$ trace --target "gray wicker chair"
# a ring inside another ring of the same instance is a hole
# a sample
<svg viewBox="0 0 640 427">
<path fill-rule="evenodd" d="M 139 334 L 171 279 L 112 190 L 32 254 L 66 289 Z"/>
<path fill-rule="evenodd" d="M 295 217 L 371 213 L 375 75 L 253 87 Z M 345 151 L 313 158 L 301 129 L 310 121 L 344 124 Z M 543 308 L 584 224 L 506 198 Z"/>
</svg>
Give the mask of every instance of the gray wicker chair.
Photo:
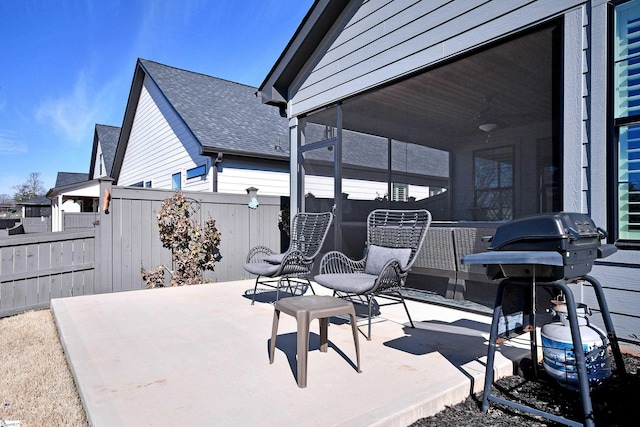
<svg viewBox="0 0 640 427">
<path fill-rule="evenodd" d="M 412 327 L 414 326 L 403 296 L 400 291 L 405 284 L 405 280 L 424 242 L 427 231 L 431 223 L 431 213 L 426 210 L 375 210 L 369 214 L 367 221 L 367 254 L 362 260 L 356 261 L 337 251 L 329 252 L 321 259 L 320 274 L 314 277 L 317 283 L 334 291 L 334 296 L 352 299 L 364 298 L 368 306 L 368 328 L 367 339 L 371 340 L 371 330 L 372 304 L 377 303 L 373 297 L 383 297 L 392 301 L 378 306 L 402 303 L 408 316 Z"/>
<path fill-rule="evenodd" d="M 280 299 L 280 289 L 285 286 L 293 294 L 293 285 L 305 284 L 316 294 L 307 277 L 311 272 L 314 261 L 321 249 L 332 221 L 334 215 L 330 212 L 323 213 L 299 213 L 294 216 L 291 227 L 289 249 L 284 253 L 278 253 L 264 246 L 257 246 L 251 249 L 247 256 L 244 269 L 250 273 L 257 275 L 252 300 L 253 306 L 259 284 L 276 288 L 276 300 Z"/>
</svg>

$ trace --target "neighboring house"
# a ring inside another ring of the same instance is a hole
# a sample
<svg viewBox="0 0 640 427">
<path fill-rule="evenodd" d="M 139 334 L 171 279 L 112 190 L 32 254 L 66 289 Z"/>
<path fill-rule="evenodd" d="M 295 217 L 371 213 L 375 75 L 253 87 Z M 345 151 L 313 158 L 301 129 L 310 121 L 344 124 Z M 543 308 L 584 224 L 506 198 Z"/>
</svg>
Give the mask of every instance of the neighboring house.
<svg viewBox="0 0 640 427">
<path fill-rule="evenodd" d="M 95 126 L 89 176 L 90 180 L 106 176 L 111 177 L 115 154 L 121 129 L 119 127 L 97 124 Z"/>
<path fill-rule="evenodd" d="M 262 104 L 256 96 L 256 88 L 142 59 L 138 59 L 113 165 L 112 175 L 118 186 L 134 186 L 152 188 L 233 193 L 245 193 L 248 187 L 258 187 L 260 194 L 289 196 L 289 161 L 287 120 L 279 115 L 278 110 Z"/>
<path fill-rule="evenodd" d="M 447 206 L 437 219 L 452 221 L 501 221 L 533 214 L 563 210 L 588 213 L 598 225 L 609 231 L 608 241 L 618 246 L 618 251 L 594 268 L 594 274 L 611 287 L 607 293 L 618 324 L 639 327 L 635 304 L 628 303 L 636 294 L 640 263 L 640 108 L 637 102 L 639 87 L 634 65 L 640 57 L 634 43 L 640 14 L 640 0 L 624 1 L 586 0 L 443 1 L 329 0 L 315 3 L 259 88 L 262 100 L 288 116 L 292 160 L 291 179 L 291 202 L 293 209 L 310 210 L 307 195 L 314 192 L 317 177 L 333 178 L 326 205 L 334 204 L 336 216 L 335 248 L 341 249 L 340 235 L 353 226 L 344 205 L 342 174 L 354 166 L 339 154 L 348 149 L 348 140 L 356 134 L 391 140 L 386 160 L 422 147 L 440 151 L 448 168 L 442 194 Z M 367 178 L 391 186 L 404 172 L 389 160 L 385 174 Z M 326 158 L 328 148 L 335 154 L 320 168 L 304 168 L 308 158 Z M 369 171 L 373 171 L 384 162 L 370 160 Z M 439 176 L 425 163 L 424 173 Z"/>
<path fill-rule="evenodd" d="M 35 233 L 51 231 L 51 225 L 52 207 L 51 200 L 44 196 L 39 196 L 34 198 L 26 200 L 16 203 L 16 209 L 20 212 L 22 217 L 21 222 L 22 227 L 20 233 Z"/>
<path fill-rule="evenodd" d="M 95 180 L 89 182 L 89 174 L 85 173 L 58 172 L 55 187 L 49 190 L 46 195 L 51 204 L 51 231 L 60 231 L 64 230 L 63 217 L 65 213 L 81 214 L 86 213 L 96 213 L 99 201 L 99 183 Z"/>
<path fill-rule="evenodd" d="M 16 209 L 21 212 L 23 218 L 48 217 L 51 215 L 51 201 L 44 196 L 40 196 L 33 198 L 16 203 Z"/>
<path fill-rule="evenodd" d="M 120 127 L 97 124 L 95 126 L 91 161 L 88 173 L 77 173 L 59 172 L 57 178 L 55 187 L 49 190 L 47 197 L 51 199 L 52 213 L 52 231 L 64 231 L 64 213 L 88 214 L 98 212 L 99 206 L 99 184 L 96 178 L 110 177 L 118 139 L 120 132 Z M 84 215 L 89 217 L 82 223 L 90 227 L 93 221 L 90 215 Z"/>
<path fill-rule="evenodd" d="M 93 212 L 96 203 L 93 197 L 88 197 L 77 194 L 67 194 L 61 193 L 59 196 L 61 199 L 62 204 L 60 206 L 63 211 L 70 212 Z M 59 188 L 73 186 L 76 184 L 83 184 L 87 182 L 90 174 L 82 173 L 58 172 L 56 182 L 54 188 Z"/>
</svg>

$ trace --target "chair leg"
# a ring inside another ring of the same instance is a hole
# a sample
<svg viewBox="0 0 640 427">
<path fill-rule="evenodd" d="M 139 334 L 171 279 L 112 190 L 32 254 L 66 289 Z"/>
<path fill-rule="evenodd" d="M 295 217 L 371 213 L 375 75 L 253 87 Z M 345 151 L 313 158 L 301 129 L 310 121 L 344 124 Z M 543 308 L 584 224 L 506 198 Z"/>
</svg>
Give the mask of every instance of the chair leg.
<svg viewBox="0 0 640 427">
<path fill-rule="evenodd" d="M 309 279 L 307 278 L 304 279 L 308 282 L 309 287 L 312 291 L 313 295 L 316 295 L 315 291 Z"/>
<path fill-rule="evenodd" d="M 255 285 L 254 288 L 254 292 L 251 305 L 254 305 L 258 285 L 260 276 L 258 275 L 256 279 Z"/>
<path fill-rule="evenodd" d="M 407 306 L 405 302 L 405 300 L 401 293 L 399 291 L 397 292 L 401 300 L 406 312 L 410 322 L 411 326 L 411 328 L 415 328 L 414 324 L 411 317 Z"/>
<path fill-rule="evenodd" d="M 371 339 L 371 328 L 372 308 L 372 302 L 373 298 L 369 295 L 367 295 L 368 305 L 368 329 L 367 340 L 370 341 Z"/>
<path fill-rule="evenodd" d="M 352 305 L 350 312 L 349 311 L 350 320 L 355 347 L 356 353 L 357 366 L 357 370 L 359 373 L 362 372 L 360 366 L 360 354 L 358 334 L 358 330 L 356 320 L 355 310 Z"/>
</svg>

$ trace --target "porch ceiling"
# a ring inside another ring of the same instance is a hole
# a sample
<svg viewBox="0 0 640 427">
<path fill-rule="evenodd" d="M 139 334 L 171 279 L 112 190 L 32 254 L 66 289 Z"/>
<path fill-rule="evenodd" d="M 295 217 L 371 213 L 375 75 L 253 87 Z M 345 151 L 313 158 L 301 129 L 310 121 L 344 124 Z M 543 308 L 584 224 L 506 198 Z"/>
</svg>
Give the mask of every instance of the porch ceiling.
<svg viewBox="0 0 640 427">
<path fill-rule="evenodd" d="M 380 89 L 353 98 L 343 103 L 343 124 L 344 128 L 390 137 L 403 141 L 420 143 L 434 147 L 447 149 L 454 140 L 475 136 L 484 137 L 485 133 L 477 127 L 484 123 L 496 123 L 499 130 L 551 122 L 553 113 L 553 28 L 546 28 L 525 36 L 514 39 Z"/>
</svg>

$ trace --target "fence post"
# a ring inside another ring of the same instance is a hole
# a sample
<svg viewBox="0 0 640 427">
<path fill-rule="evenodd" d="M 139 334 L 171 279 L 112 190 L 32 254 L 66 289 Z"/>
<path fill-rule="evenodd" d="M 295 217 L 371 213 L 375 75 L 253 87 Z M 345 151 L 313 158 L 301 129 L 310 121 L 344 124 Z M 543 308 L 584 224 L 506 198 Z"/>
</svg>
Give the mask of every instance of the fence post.
<svg viewBox="0 0 640 427">
<path fill-rule="evenodd" d="M 100 198 L 99 213 L 99 219 L 96 226 L 95 247 L 95 251 L 96 255 L 95 264 L 96 293 L 113 293 L 113 234 L 112 217 L 111 213 L 113 209 L 111 197 L 111 193 L 114 180 L 108 177 L 98 178 L 100 188 L 99 193 Z"/>
</svg>

